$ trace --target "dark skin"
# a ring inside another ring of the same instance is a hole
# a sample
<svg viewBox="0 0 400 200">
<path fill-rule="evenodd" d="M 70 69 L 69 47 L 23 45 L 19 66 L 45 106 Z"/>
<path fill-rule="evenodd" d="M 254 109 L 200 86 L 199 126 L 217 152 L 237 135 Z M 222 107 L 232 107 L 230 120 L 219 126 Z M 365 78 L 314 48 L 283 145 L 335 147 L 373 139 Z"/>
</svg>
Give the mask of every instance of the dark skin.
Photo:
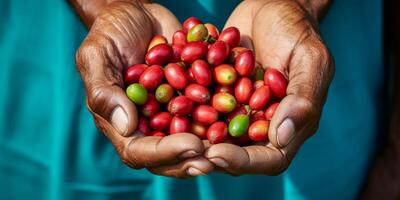
<svg viewBox="0 0 400 200">
<path fill-rule="evenodd" d="M 78 69 L 84 82 L 87 95 L 87 105 L 93 116 L 97 127 L 111 140 L 123 162 L 136 169 L 145 168 L 156 174 L 183 178 L 192 175 L 200 175 L 211 171 L 213 166 L 203 155 L 205 149 L 202 141 L 192 134 L 185 133 L 173 135 L 164 138 L 156 137 L 144 137 L 139 134 L 134 134 L 137 126 L 137 111 L 135 105 L 126 97 L 123 86 L 122 73 L 124 68 L 136 63 L 143 63 L 144 54 L 152 35 L 159 34 L 165 35 L 170 38 L 174 31 L 181 27 L 176 18 L 165 8 L 156 4 L 143 4 L 139 2 L 118 1 L 105 4 L 95 4 L 104 6 L 97 8 L 86 8 L 90 11 L 95 10 L 97 14 L 90 13 L 86 14 L 78 2 L 72 3 L 81 10 L 80 15 L 90 28 L 89 34 L 79 49 L 76 57 Z"/>
<path fill-rule="evenodd" d="M 141 4 L 134 0 L 114 2 L 116 0 L 69 0 L 90 31 L 78 52 L 77 59 L 78 68 L 85 84 L 88 100 L 88 106 L 94 117 L 97 127 L 108 136 L 125 163 L 134 168 L 146 168 L 156 174 L 183 178 L 207 173 L 213 170 L 213 164 L 201 155 L 205 154 L 212 162 L 216 156 L 228 163 L 227 167 L 215 167 L 219 170 L 237 175 L 249 173 L 278 174 L 286 169 L 302 142 L 315 132 L 324 99 L 315 94 L 325 95 L 333 73 L 332 61 L 318 34 L 317 23 L 328 8 L 329 0 L 299 0 L 295 3 L 288 1 L 247 1 L 238 6 L 229 19 L 226 26 L 236 26 L 247 35 L 241 44 L 257 51 L 257 61 L 265 67 L 275 66 L 289 77 L 291 83 L 290 96 L 284 101 L 288 106 L 300 97 L 304 97 L 297 106 L 296 118 L 304 118 L 296 123 L 296 136 L 289 144 L 282 146 L 277 141 L 275 131 L 283 116 L 289 115 L 284 107 L 280 109 L 280 115 L 275 118 L 269 134 L 271 143 L 261 146 L 242 148 L 231 145 L 217 145 L 206 152 L 204 144 L 191 134 L 179 134 L 163 138 L 145 137 L 134 133 L 137 123 L 136 107 L 127 99 L 122 88 L 122 69 L 130 64 L 143 62 L 143 55 L 152 34 L 162 34 L 170 38 L 171 34 L 182 26 L 167 9 L 155 4 Z M 379 156 L 362 194 L 362 199 L 376 199 L 382 197 L 395 198 L 399 197 L 398 187 L 399 163 L 397 159 L 399 142 L 396 112 L 393 112 L 390 141 Z M 289 13 L 294 17 L 289 20 L 278 13 L 267 24 L 289 25 L 298 19 L 299 23 L 292 29 L 276 28 L 287 36 L 278 41 L 289 44 L 292 39 L 297 45 L 287 45 L 283 51 L 271 56 L 262 44 L 271 44 L 266 40 L 262 40 L 263 35 L 274 36 L 256 29 L 258 24 L 264 24 L 263 15 L 268 16 L 268 12 L 274 12 L 272 8 Z M 123 108 L 129 118 L 126 122 L 127 128 L 122 131 L 111 123 L 113 109 L 118 105 Z M 304 83 L 310 87 L 314 84 L 319 85 L 315 91 L 308 89 L 301 91 L 294 86 Z M 308 68 L 296 67 L 294 63 L 308 65 Z M 294 56 L 288 61 L 286 52 L 291 52 Z M 319 105 L 314 111 L 307 104 Z M 307 31 L 307 39 L 298 36 Z M 127 27 L 129 31 L 123 32 L 121 27 Z M 314 73 L 320 69 L 324 69 L 323 73 Z M 256 25 L 254 29 L 245 23 Z M 191 167 L 198 170 L 188 171 Z M 308 126 L 306 120 L 312 121 Z M 238 154 L 230 153 L 231 149 Z M 222 164 L 216 161 L 215 166 Z M 309 127 L 300 129 L 297 127 Z"/>
<path fill-rule="evenodd" d="M 236 175 L 247 174 L 259 174 L 276 175 L 282 173 L 288 166 L 303 142 L 316 132 L 328 88 L 334 72 L 333 62 L 318 33 L 317 18 L 322 14 L 311 11 L 318 10 L 323 10 L 324 8 L 317 9 L 313 8 L 308 11 L 299 2 L 291 1 L 244 1 L 234 10 L 226 23 L 226 27 L 231 26 L 238 27 L 242 35 L 242 45 L 254 50 L 257 62 L 264 67 L 269 67 L 277 69 L 285 74 L 289 81 L 287 95 L 281 102 L 270 124 L 269 133 L 269 142 L 264 145 L 249 146 L 244 148 L 230 144 L 219 144 L 211 146 L 205 154 L 208 159 L 228 173 Z M 310 5 L 310 1 L 304 2 Z"/>
<path fill-rule="evenodd" d="M 153 35 L 161 34 L 170 39 L 173 32 L 181 28 L 175 16 L 165 8 L 157 4 L 134 1 L 98 1 L 92 5 L 90 0 L 76 0 L 72 3 L 85 23 L 91 30 L 79 49 L 77 55 L 77 67 L 85 84 L 88 106 L 93 115 L 97 126 L 111 141 L 124 162 L 135 169 L 146 168 L 155 174 L 182 178 L 210 173 L 216 167 L 221 171 L 236 175 L 247 174 L 263 174 L 274 175 L 279 174 L 286 169 L 304 141 L 315 133 L 334 71 L 333 61 L 318 32 L 318 21 L 327 7 L 328 1 L 259 0 L 245 1 L 238 5 L 228 20 L 226 26 L 235 26 L 239 28 L 243 36 L 241 44 L 255 51 L 257 62 L 264 67 L 273 67 L 282 72 L 289 80 L 287 92 L 288 96 L 283 99 L 270 124 L 269 143 L 244 148 L 230 144 L 219 144 L 206 147 L 201 140 L 189 133 L 182 133 L 163 137 L 145 137 L 135 132 L 137 124 L 137 113 L 135 105 L 126 97 L 123 86 L 122 73 L 124 68 L 137 63 L 142 63 L 149 42 Z"/>
</svg>

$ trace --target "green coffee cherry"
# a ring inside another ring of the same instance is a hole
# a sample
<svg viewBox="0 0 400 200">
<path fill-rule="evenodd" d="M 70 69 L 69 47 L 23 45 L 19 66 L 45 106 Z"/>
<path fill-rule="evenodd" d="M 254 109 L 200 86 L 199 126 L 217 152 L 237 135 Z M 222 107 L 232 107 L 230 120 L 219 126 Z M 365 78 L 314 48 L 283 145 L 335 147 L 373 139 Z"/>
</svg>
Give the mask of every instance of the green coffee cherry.
<svg viewBox="0 0 400 200">
<path fill-rule="evenodd" d="M 242 115 L 238 115 L 231 120 L 229 124 L 229 128 L 228 130 L 230 135 L 234 137 L 239 137 L 245 134 L 246 133 L 249 126 L 249 117 L 246 115 L 240 114 Z"/>
<path fill-rule="evenodd" d="M 141 84 L 135 83 L 130 85 L 129 85 L 127 89 L 126 88 L 126 93 L 129 99 L 135 103 L 135 104 L 139 105 L 143 105 L 147 100 L 147 91 Z"/>
<path fill-rule="evenodd" d="M 196 25 L 189 30 L 187 36 L 187 40 L 188 42 L 199 41 L 203 41 L 207 38 L 208 34 L 208 31 L 206 27 L 202 24 L 197 24 L 199 25 Z"/>
</svg>

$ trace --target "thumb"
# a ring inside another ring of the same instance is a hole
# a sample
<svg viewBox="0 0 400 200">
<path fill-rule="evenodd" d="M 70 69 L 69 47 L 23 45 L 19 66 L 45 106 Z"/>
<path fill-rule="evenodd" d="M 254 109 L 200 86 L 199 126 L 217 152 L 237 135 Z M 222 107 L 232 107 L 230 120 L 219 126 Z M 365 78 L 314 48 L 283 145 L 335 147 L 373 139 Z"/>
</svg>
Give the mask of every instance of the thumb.
<svg viewBox="0 0 400 200">
<path fill-rule="evenodd" d="M 297 149 L 303 142 L 317 130 L 322 110 L 323 105 L 325 101 L 329 85 L 333 77 L 334 71 L 333 62 L 327 49 L 319 39 L 310 37 L 297 46 L 294 50 L 287 69 L 289 80 L 287 90 L 287 95 L 280 103 L 270 123 L 269 136 L 270 141 L 274 146 L 282 148 L 284 147 Z"/>
<path fill-rule="evenodd" d="M 123 69 L 122 62 L 111 62 L 119 56 L 113 55 L 113 51 L 108 48 L 108 41 L 99 41 L 92 38 L 88 37 L 78 51 L 76 58 L 78 69 L 84 82 L 87 95 L 87 104 L 89 109 L 95 118 L 96 126 L 100 129 L 112 140 L 118 139 L 121 136 L 128 136 L 133 134 L 137 126 L 137 111 L 135 106 L 127 97 L 123 89 L 122 72 Z"/>
</svg>

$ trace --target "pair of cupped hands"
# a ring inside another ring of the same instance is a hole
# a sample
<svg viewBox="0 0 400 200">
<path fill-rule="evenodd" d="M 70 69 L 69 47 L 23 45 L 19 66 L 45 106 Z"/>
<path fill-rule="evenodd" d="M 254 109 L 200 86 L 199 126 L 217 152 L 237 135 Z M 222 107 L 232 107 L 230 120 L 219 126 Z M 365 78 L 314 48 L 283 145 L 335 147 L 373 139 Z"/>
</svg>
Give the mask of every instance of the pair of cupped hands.
<svg viewBox="0 0 400 200">
<path fill-rule="evenodd" d="M 281 102 L 270 124 L 267 144 L 242 147 L 225 143 L 210 145 L 190 133 L 179 133 L 164 137 L 144 136 L 135 132 L 138 120 L 137 108 L 127 97 L 124 90 L 123 75 L 124 68 L 139 63 L 143 63 L 148 44 L 154 35 L 160 34 L 169 39 L 176 30 L 181 29 L 181 25 L 174 15 L 163 6 L 152 3 L 126 2 L 115 2 L 108 4 L 97 14 L 88 34 L 77 53 L 77 66 L 86 88 L 88 108 L 93 115 L 96 125 L 111 141 L 123 162 L 135 169 L 145 168 L 155 174 L 182 178 L 201 175 L 214 171 L 225 172 L 233 175 L 252 174 L 278 175 L 286 169 L 304 141 L 316 132 L 327 93 L 334 71 L 332 59 L 318 32 L 318 20 L 325 5 L 317 5 L 308 1 L 282 0 L 248 0 L 238 5 L 226 22 L 225 27 L 234 26 L 240 30 L 242 38 L 241 45 L 254 50 L 257 63 L 264 67 L 273 67 L 284 73 L 289 81 L 287 95 Z"/>
</svg>

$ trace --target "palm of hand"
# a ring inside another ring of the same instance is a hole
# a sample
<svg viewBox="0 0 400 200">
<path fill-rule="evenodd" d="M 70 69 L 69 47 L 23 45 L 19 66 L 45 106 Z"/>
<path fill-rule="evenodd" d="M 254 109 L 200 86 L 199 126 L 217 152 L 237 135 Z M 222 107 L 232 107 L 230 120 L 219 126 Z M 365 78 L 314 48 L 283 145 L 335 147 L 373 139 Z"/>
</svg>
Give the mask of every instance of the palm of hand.
<svg viewBox="0 0 400 200">
<path fill-rule="evenodd" d="M 247 146 L 242 148 L 229 144 L 219 144 L 211 146 L 206 153 L 207 158 L 226 172 L 237 175 L 252 173 L 257 173 L 273 175 L 283 172 L 288 166 L 302 143 L 316 131 L 329 84 L 332 79 L 334 68 L 328 51 L 321 40 L 316 29 L 315 20 L 298 4 L 294 1 L 280 0 L 282 1 L 244 1 L 237 7 L 228 20 L 225 27 L 234 26 L 240 30 L 242 38 L 241 45 L 254 50 L 257 62 L 260 66 L 275 68 L 285 74 L 289 81 L 287 96 L 283 99 L 270 124 L 269 133 L 269 142 L 264 145 Z M 282 132 L 291 132 L 291 137 L 278 137 L 278 129 Z"/>
<path fill-rule="evenodd" d="M 122 160 L 128 165 L 134 168 L 147 168 L 153 173 L 167 176 L 182 177 L 207 173 L 213 169 L 212 164 L 200 155 L 204 152 L 204 146 L 201 140 L 191 134 L 186 133 L 176 134 L 162 138 L 158 137 L 144 137 L 139 134 L 134 134 L 138 120 L 136 107 L 127 97 L 124 91 L 122 73 L 125 67 L 138 63 L 143 63 L 149 40 L 156 34 L 162 34 L 171 39 L 172 33 L 180 28 L 180 24 L 172 14 L 164 8 L 155 4 L 140 4 L 116 2 L 108 5 L 97 17 L 87 37 L 79 49 L 77 55 L 77 64 L 86 88 L 88 108 L 92 113 L 98 128 L 111 140 Z"/>
<path fill-rule="evenodd" d="M 315 132 L 326 93 L 333 73 L 328 53 L 306 12 L 294 2 L 282 0 L 283 1 L 246 1 L 237 7 L 227 22 L 227 26 L 237 26 L 242 34 L 242 45 L 255 50 L 257 62 L 266 67 L 274 67 L 286 74 L 289 80 L 288 95 L 282 102 L 271 122 L 269 134 L 270 143 L 242 148 L 231 144 L 219 144 L 211 146 L 205 154 L 207 159 L 202 156 L 205 148 L 202 142 L 196 137 L 190 134 L 175 134 L 163 138 L 132 135 L 137 125 L 137 116 L 136 107 L 127 98 L 123 90 L 122 75 L 123 67 L 142 62 L 149 42 L 153 34 L 161 34 L 171 39 L 172 33 L 181 27 L 173 15 L 161 7 L 153 4 L 136 5 L 119 2 L 111 5 L 99 15 L 90 32 L 77 54 L 77 63 L 86 87 L 88 98 L 88 106 L 94 117 L 97 125 L 111 140 L 124 162 L 135 168 L 145 167 L 154 173 L 169 176 L 186 177 L 191 168 L 191 176 L 210 172 L 213 168 L 211 162 L 230 173 L 239 175 L 249 173 L 278 174 L 288 167 L 290 161 L 304 140 Z M 279 125 L 287 118 L 291 119 L 296 132 L 290 143 L 280 143 L 276 133 Z"/>
</svg>

